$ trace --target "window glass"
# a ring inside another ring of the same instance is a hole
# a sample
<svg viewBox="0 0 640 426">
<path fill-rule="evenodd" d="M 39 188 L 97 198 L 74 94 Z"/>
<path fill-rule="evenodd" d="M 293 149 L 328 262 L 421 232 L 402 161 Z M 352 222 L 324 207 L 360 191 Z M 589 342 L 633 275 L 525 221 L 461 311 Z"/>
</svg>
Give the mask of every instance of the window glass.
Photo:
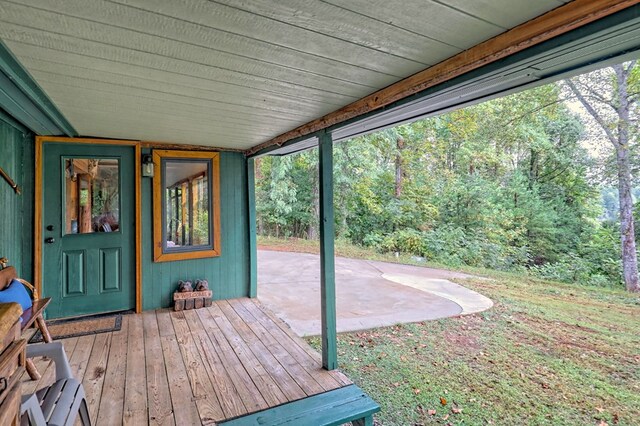
<svg viewBox="0 0 640 426">
<path fill-rule="evenodd" d="M 65 234 L 71 234 L 101 232 L 113 232 L 118 231 L 120 226 L 119 219 L 120 202 L 119 195 L 119 163 L 118 159 L 94 158 L 66 158 L 64 162 L 65 188 L 64 192 L 65 220 L 64 228 Z"/>
<path fill-rule="evenodd" d="M 203 246 L 210 246 L 210 232 L 211 226 L 209 218 L 210 205 L 209 198 L 209 161 L 195 161 L 174 159 L 164 161 L 165 172 L 164 177 L 165 217 L 165 246 L 167 250 Z"/>
</svg>

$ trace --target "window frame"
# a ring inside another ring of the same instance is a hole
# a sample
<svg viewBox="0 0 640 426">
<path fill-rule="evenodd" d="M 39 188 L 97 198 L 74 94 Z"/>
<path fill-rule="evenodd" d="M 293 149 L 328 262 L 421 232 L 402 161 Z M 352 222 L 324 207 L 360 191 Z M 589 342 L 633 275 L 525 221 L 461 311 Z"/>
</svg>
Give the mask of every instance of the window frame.
<svg viewBox="0 0 640 426">
<path fill-rule="evenodd" d="M 186 151 L 174 150 L 160 150 L 154 149 L 152 153 L 154 167 L 153 188 L 153 262 L 162 262 L 206 258 L 217 257 L 221 255 L 220 204 L 220 191 L 219 152 Z M 208 195 L 209 205 L 209 225 L 210 233 L 209 238 L 210 244 L 205 246 L 197 246 L 189 248 L 183 247 L 176 250 L 166 250 L 166 235 L 165 222 L 167 213 L 164 202 L 166 191 L 164 183 L 165 169 L 164 165 L 170 160 L 183 161 L 208 161 L 209 181 L 209 191 Z"/>
</svg>

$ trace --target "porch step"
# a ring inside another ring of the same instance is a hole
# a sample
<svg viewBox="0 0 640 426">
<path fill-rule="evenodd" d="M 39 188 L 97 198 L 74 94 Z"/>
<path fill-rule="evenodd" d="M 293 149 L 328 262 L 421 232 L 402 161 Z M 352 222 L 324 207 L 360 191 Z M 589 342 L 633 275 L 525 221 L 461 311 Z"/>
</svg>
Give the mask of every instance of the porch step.
<svg viewBox="0 0 640 426">
<path fill-rule="evenodd" d="M 337 426 L 351 421 L 358 425 L 373 426 L 373 414 L 381 410 L 379 405 L 354 384 L 345 387 L 315 395 L 255 413 L 219 423 L 219 426 L 275 425 L 317 426 L 321 425 L 328 426 Z"/>
</svg>

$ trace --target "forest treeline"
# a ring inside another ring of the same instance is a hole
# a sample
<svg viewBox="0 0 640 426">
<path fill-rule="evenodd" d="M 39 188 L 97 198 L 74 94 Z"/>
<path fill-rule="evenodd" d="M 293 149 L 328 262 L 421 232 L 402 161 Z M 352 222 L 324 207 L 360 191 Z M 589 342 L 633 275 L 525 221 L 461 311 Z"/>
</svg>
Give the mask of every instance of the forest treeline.
<svg viewBox="0 0 640 426">
<path fill-rule="evenodd" d="M 615 211 L 615 169 L 608 155 L 595 155 L 584 141 L 589 134 L 585 120 L 567 107 L 565 88 L 560 84 L 551 84 L 513 95 L 336 144 L 334 148 L 335 221 L 337 237 L 384 252 L 409 253 L 427 260 L 452 266 L 465 265 L 512 271 L 523 271 L 554 280 L 584 284 L 620 287 L 622 283 L 620 228 Z M 263 235 L 316 239 L 318 234 L 318 157 L 315 149 L 297 155 L 259 158 L 256 164 L 256 185 L 258 232 Z"/>
</svg>

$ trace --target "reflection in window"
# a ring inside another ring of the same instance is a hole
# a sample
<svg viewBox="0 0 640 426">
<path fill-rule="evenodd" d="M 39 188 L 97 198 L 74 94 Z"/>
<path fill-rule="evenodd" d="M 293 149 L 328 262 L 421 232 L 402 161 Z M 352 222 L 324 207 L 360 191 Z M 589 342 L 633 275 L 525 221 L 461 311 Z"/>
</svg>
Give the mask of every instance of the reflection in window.
<svg viewBox="0 0 640 426">
<path fill-rule="evenodd" d="M 168 250 L 186 247 L 197 248 L 197 246 L 211 247 L 210 237 L 209 198 L 209 161 L 165 160 L 165 173 L 164 177 L 166 214 L 165 221 L 165 243 Z"/>
<path fill-rule="evenodd" d="M 119 167 L 117 159 L 75 158 L 67 158 L 65 162 L 65 234 L 101 232 L 112 232 L 119 230 Z"/>
</svg>

